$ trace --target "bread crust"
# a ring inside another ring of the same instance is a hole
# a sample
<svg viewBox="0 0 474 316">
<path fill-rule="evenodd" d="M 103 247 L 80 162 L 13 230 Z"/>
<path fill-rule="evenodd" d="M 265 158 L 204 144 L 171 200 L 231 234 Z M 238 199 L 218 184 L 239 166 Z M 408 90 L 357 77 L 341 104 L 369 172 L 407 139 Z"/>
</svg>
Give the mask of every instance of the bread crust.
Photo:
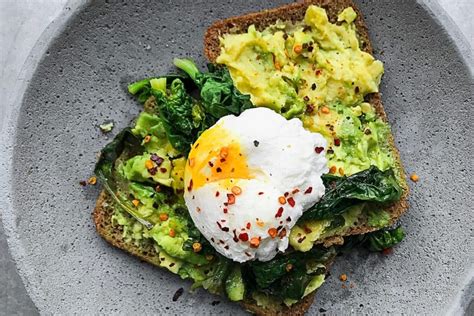
<svg viewBox="0 0 474 316">
<path fill-rule="evenodd" d="M 220 53 L 220 43 L 219 39 L 223 34 L 245 32 L 250 25 L 254 24 L 257 29 L 261 30 L 279 20 L 288 21 L 299 21 L 303 19 L 307 7 L 312 4 L 319 6 L 325 9 L 331 22 L 335 22 L 340 11 L 349 6 L 353 7 L 357 14 L 357 18 L 354 22 L 356 26 L 362 50 L 372 55 L 373 49 L 369 39 L 367 27 L 359 10 L 351 0 L 306 0 L 276 8 L 225 19 L 216 22 L 206 30 L 204 41 L 204 53 L 210 62 L 214 62 Z M 139 247 L 131 243 L 124 242 L 122 228 L 118 225 L 113 225 L 112 218 L 114 208 L 113 203 L 106 192 L 102 191 L 98 197 L 93 216 L 97 231 L 104 239 L 114 246 L 123 250 L 153 265 L 159 266 L 159 255 L 151 244 Z M 246 310 L 257 315 L 268 316 L 278 316 L 282 315 L 297 316 L 304 315 L 314 301 L 315 293 L 312 293 L 290 307 L 266 308 L 259 306 L 252 300 L 246 300 L 240 303 Z M 407 198 L 408 194 L 408 187 L 405 182 L 403 189 L 404 191 L 401 200 L 385 208 L 391 214 L 391 222 L 394 223 L 408 208 Z M 351 229 L 341 236 L 333 236 L 321 242 L 326 246 L 341 243 L 342 236 L 368 233 L 377 229 L 363 224 Z M 380 93 L 374 93 L 367 96 L 366 100 L 373 105 L 378 116 L 385 121 L 388 120 L 382 104 Z M 402 178 L 406 178 L 399 154 L 391 134 L 389 140 L 398 169 Z"/>
</svg>

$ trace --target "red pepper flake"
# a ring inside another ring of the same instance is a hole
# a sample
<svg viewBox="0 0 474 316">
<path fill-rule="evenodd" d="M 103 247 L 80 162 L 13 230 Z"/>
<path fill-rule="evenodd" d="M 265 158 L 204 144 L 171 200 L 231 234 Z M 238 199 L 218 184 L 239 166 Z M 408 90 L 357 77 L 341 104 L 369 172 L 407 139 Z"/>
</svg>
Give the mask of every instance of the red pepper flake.
<svg viewBox="0 0 474 316">
<path fill-rule="evenodd" d="M 166 173 L 167 171 L 167 169 L 165 168 L 161 168 L 159 169 L 161 173 Z"/>
<path fill-rule="evenodd" d="M 187 188 L 188 192 L 190 192 L 192 190 L 193 186 L 193 180 L 191 179 Z"/>
<path fill-rule="evenodd" d="M 236 195 L 240 195 L 242 193 L 242 189 L 238 186 L 234 186 L 231 188 L 231 192 Z"/>
<path fill-rule="evenodd" d="M 340 139 L 336 138 L 334 140 L 334 145 L 336 146 L 340 146 Z"/>
<path fill-rule="evenodd" d="M 315 72 L 316 76 L 317 76 L 321 75 L 322 71 L 321 69 L 317 69 Z"/>
<path fill-rule="evenodd" d="M 227 250 L 229 249 L 229 246 L 227 245 L 223 248 Z"/>
<path fill-rule="evenodd" d="M 153 168 L 148 169 L 148 171 L 152 176 L 155 175 L 156 175 L 158 169 L 157 167 L 153 167 Z"/>
<path fill-rule="evenodd" d="M 287 197 L 289 194 L 289 192 L 285 192 L 284 195 L 284 197 Z"/>
<path fill-rule="evenodd" d="M 286 204 L 286 198 L 284 196 L 280 196 L 278 199 L 279 203 L 283 205 Z"/>
<path fill-rule="evenodd" d="M 214 167 L 214 164 L 210 161 L 209 160 L 208 164 L 211 168 Z"/>
<path fill-rule="evenodd" d="M 276 237 L 277 233 L 277 229 L 272 227 L 273 228 L 268 229 L 268 233 L 271 238 L 272 238 Z"/>
<path fill-rule="evenodd" d="M 211 237 L 211 241 L 215 243 L 215 241 L 213 237 Z"/>
<path fill-rule="evenodd" d="M 235 195 L 230 193 L 228 194 L 227 195 L 228 201 L 226 202 L 230 205 L 235 204 Z"/>
<path fill-rule="evenodd" d="M 251 223 L 249 222 L 246 224 L 246 228 L 249 229 L 251 228 Z"/>
<path fill-rule="evenodd" d="M 236 234 L 236 229 L 234 229 L 233 232 L 233 240 L 234 242 L 238 242 L 239 240 Z"/>
<path fill-rule="evenodd" d="M 291 216 L 287 217 L 286 221 L 289 222 L 291 222 L 291 217 L 289 217 Z"/>
<path fill-rule="evenodd" d="M 332 166 L 329 170 L 329 173 L 334 174 L 336 173 L 337 169 L 337 167 L 336 166 Z"/>
<path fill-rule="evenodd" d="M 224 244 L 226 243 L 222 240 L 219 240 L 219 243 Z"/>
<path fill-rule="evenodd" d="M 284 209 L 282 208 L 284 207 L 280 207 L 275 215 L 275 218 L 277 218 L 281 217 Z"/>
<path fill-rule="evenodd" d="M 308 234 L 312 232 L 312 231 L 308 226 L 304 225 L 303 228 L 305 233 Z"/>
<path fill-rule="evenodd" d="M 297 188 L 293 190 L 292 193 L 293 194 L 297 194 L 300 190 Z"/>
<path fill-rule="evenodd" d="M 393 248 L 385 248 L 387 249 L 383 249 L 382 252 L 384 255 L 389 255 L 393 253 Z"/>
<path fill-rule="evenodd" d="M 220 173 L 221 171 L 222 173 L 222 169 L 219 167 L 217 167 L 216 170 L 216 172 Z"/>
<path fill-rule="evenodd" d="M 228 213 L 228 209 L 226 208 L 224 208 L 223 211 L 226 215 Z"/>
<path fill-rule="evenodd" d="M 223 223 L 225 223 L 227 221 L 224 219 L 219 220 Z"/>
<path fill-rule="evenodd" d="M 196 207 L 196 210 L 199 214 L 201 212 L 201 208 L 200 207 Z"/>
<path fill-rule="evenodd" d="M 251 237 L 250 243 L 250 247 L 254 248 L 258 248 L 260 243 L 260 239 L 257 237 L 253 237 L 252 239 Z"/>
<path fill-rule="evenodd" d="M 313 104 L 307 104 L 306 106 L 305 113 L 308 114 L 312 114 L 314 112 L 315 108 Z"/>
<path fill-rule="evenodd" d="M 229 154 L 228 149 L 227 147 L 222 147 L 219 154 L 220 158 L 224 159 L 227 158 L 228 154 Z"/>
<path fill-rule="evenodd" d="M 285 237 L 287 232 L 286 229 L 287 228 L 283 228 L 278 235 L 280 238 L 284 238 Z"/>
<path fill-rule="evenodd" d="M 164 162 L 164 158 L 158 156 L 156 153 L 152 153 L 150 156 L 150 159 L 153 161 L 159 166 Z"/>
<path fill-rule="evenodd" d="M 220 222 L 218 220 L 216 223 L 220 230 L 221 228 L 222 230 L 222 226 Z"/>
<path fill-rule="evenodd" d="M 308 187 L 304 193 L 305 194 L 310 194 L 312 191 L 312 187 Z"/>
<path fill-rule="evenodd" d="M 263 192 L 259 192 L 258 195 L 263 195 L 265 193 Z"/>
<path fill-rule="evenodd" d="M 219 197 L 220 193 L 221 192 L 217 191 L 216 190 L 215 197 Z"/>
<path fill-rule="evenodd" d="M 87 184 L 88 183 L 84 180 L 82 180 L 78 183 L 82 186 L 86 186 Z"/>
<path fill-rule="evenodd" d="M 294 201 L 293 197 L 291 197 L 287 199 L 287 201 L 291 207 L 294 207 L 295 205 L 295 199 Z"/>
<path fill-rule="evenodd" d="M 227 160 L 225 158 L 221 158 L 220 161 L 222 163 L 223 163 Z"/>
<path fill-rule="evenodd" d="M 315 147 L 315 151 L 318 155 L 319 154 L 324 150 L 324 147 Z"/>
<path fill-rule="evenodd" d="M 195 163 L 195 159 L 194 158 L 190 158 L 188 161 L 189 166 L 192 168 L 193 167 Z"/>
<path fill-rule="evenodd" d="M 229 227 L 223 227 L 222 230 L 223 231 L 225 232 L 229 232 Z"/>
<path fill-rule="evenodd" d="M 245 232 L 239 234 L 239 239 L 244 242 L 248 241 L 249 238 L 247 233 Z"/>
<path fill-rule="evenodd" d="M 247 252 L 245 252 L 245 256 L 246 255 L 249 257 L 251 257 L 251 254 Z"/>
<path fill-rule="evenodd" d="M 302 237 L 297 240 L 298 243 L 302 243 L 306 238 L 306 236 L 304 236 Z"/>
</svg>

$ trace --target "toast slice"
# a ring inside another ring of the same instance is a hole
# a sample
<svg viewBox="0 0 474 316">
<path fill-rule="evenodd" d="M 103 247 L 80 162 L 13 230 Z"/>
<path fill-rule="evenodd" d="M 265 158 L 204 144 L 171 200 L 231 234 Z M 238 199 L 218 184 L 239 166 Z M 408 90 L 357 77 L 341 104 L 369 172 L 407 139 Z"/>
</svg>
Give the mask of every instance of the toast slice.
<svg viewBox="0 0 474 316">
<path fill-rule="evenodd" d="M 98 197 L 93 215 L 94 220 L 98 234 L 108 242 L 114 246 L 131 254 L 142 260 L 158 267 L 160 266 L 160 258 L 159 254 L 154 247 L 150 244 L 138 247 L 133 243 L 125 241 L 123 235 L 123 228 L 119 225 L 113 223 L 112 218 L 114 211 L 114 202 L 104 189 Z M 245 309 L 257 315 L 263 315 L 267 316 L 274 315 L 280 315 L 297 316 L 304 315 L 314 301 L 315 291 L 298 302 L 291 306 L 291 308 L 286 307 L 275 307 L 275 309 L 270 309 L 259 306 L 252 300 L 246 300 L 240 303 Z"/>
<path fill-rule="evenodd" d="M 329 19 L 332 23 L 336 22 L 338 14 L 344 9 L 351 6 L 357 14 L 357 18 L 354 22 L 356 27 L 361 49 L 365 52 L 372 54 L 373 50 L 368 34 L 368 30 L 360 11 L 351 0 L 307 0 L 276 8 L 225 19 L 216 22 L 206 30 L 204 41 L 204 52 L 206 56 L 211 63 L 215 62 L 221 51 L 220 44 L 220 37 L 226 34 L 235 34 L 247 32 L 249 25 L 255 25 L 256 29 L 260 31 L 273 24 L 279 21 L 288 21 L 295 22 L 303 20 L 308 6 L 313 5 L 319 6 L 325 9 Z M 395 223 L 403 213 L 407 210 L 408 206 L 407 196 L 409 191 L 408 186 L 404 180 L 406 176 L 392 135 L 391 134 L 388 141 L 393 154 L 397 171 L 403 180 L 401 184 L 404 191 L 400 200 L 388 206 L 385 210 L 390 213 L 391 224 Z M 358 219 L 357 225 L 352 227 L 341 235 L 332 236 L 317 242 L 322 243 L 326 246 L 343 243 L 343 236 L 352 235 L 363 234 L 380 229 L 371 227 L 367 224 L 367 219 L 362 217 Z M 386 122 L 388 121 L 382 102 L 380 93 L 374 93 L 367 95 L 366 99 L 374 108 L 379 118 Z"/>
</svg>

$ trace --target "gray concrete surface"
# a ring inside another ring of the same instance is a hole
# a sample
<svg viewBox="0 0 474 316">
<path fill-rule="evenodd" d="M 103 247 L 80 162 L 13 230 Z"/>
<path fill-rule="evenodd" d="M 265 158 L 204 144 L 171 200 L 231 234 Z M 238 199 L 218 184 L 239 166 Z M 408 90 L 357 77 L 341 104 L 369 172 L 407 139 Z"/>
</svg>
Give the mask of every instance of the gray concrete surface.
<svg viewBox="0 0 474 316">
<path fill-rule="evenodd" d="M 1 0 L 0 5 L 0 66 L 2 76 L 1 81 L 1 102 L 7 104 L 11 103 L 13 98 L 16 94 L 17 82 L 24 79 L 18 77 L 20 69 L 34 44 L 47 25 L 59 14 L 65 10 L 66 1 L 62 0 L 45 1 L 9 0 Z M 21 314 L 30 315 L 38 312 L 26 294 L 20 279 L 17 275 L 15 266 L 9 254 L 3 231 L 3 226 L 0 226 L 0 315 Z M 473 20 L 471 16 L 474 11 L 474 2 L 467 0 L 452 1 L 446 0 L 440 0 L 440 4 L 444 7 L 468 39 L 471 45 L 474 46 L 474 37 Z M 5 108 L 0 106 L 0 128 L 4 128 Z"/>
</svg>

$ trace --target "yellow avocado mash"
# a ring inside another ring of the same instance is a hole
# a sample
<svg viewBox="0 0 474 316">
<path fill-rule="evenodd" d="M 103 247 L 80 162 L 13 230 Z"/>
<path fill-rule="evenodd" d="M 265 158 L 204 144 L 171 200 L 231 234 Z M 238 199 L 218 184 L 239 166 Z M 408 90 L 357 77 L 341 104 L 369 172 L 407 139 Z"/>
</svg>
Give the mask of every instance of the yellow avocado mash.
<svg viewBox="0 0 474 316">
<path fill-rule="evenodd" d="M 316 6 L 309 6 L 303 22 L 298 24 L 278 23 L 260 32 L 252 25 L 247 33 L 226 35 L 221 40 L 221 53 L 216 62 L 226 65 L 239 92 L 250 95 L 252 103 L 256 106 L 266 106 L 280 112 L 287 118 L 302 114 L 308 106 L 317 110 L 319 107 L 338 102 L 351 106 L 362 102 L 364 95 L 378 91 L 378 87 L 383 71 L 383 64 L 368 53 L 361 51 L 353 22 L 357 15 L 350 6 L 340 13 L 338 18 L 339 24 L 329 22 L 325 10 Z"/>
</svg>

